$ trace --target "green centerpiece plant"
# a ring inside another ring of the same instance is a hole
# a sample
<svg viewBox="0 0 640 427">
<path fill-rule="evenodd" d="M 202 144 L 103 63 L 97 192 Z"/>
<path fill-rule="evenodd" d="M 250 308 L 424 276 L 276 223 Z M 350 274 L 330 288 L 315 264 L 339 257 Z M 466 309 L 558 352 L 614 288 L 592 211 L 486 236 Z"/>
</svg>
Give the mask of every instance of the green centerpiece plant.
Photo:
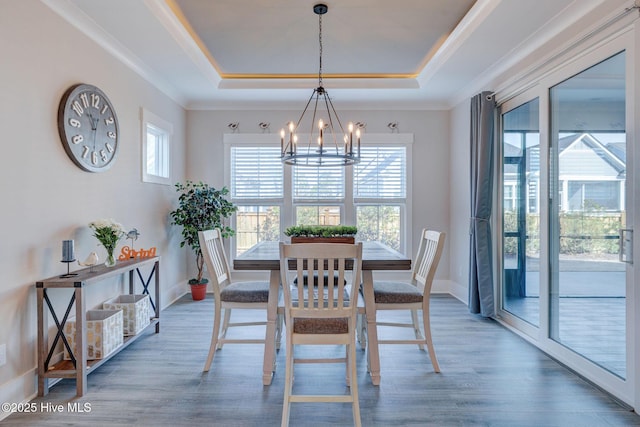
<svg viewBox="0 0 640 427">
<path fill-rule="evenodd" d="M 299 225 L 288 227 L 285 231 L 285 235 L 292 238 L 292 242 L 296 242 L 311 241 L 321 239 L 342 239 L 346 242 L 351 242 L 355 240 L 355 236 L 357 233 L 357 226 L 337 225 L 330 225 L 326 226 L 318 225 Z"/>
</svg>

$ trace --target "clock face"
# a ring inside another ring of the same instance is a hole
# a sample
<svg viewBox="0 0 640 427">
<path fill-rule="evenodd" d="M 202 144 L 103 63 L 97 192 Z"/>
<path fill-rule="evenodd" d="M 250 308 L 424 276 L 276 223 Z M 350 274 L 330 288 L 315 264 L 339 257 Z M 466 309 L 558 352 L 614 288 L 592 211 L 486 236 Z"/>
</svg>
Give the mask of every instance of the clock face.
<svg viewBox="0 0 640 427">
<path fill-rule="evenodd" d="M 61 140 L 66 152 L 76 165 L 85 171 L 94 172 L 99 172 L 109 169 L 114 162 L 118 151 L 119 128 L 116 114 L 111 103 L 107 97 L 101 90 L 94 86 L 86 84 L 79 84 L 71 87 L 66 91 L 61 100 L 58 112 L 58 128 Z"/>
</svg>

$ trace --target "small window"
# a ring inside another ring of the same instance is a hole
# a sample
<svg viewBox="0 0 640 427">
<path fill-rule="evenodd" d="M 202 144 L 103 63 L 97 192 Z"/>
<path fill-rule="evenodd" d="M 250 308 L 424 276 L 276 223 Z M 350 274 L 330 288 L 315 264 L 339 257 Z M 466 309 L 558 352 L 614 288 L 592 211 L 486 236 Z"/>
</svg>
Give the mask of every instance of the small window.
<svg viewBox="0 0 640 427">
<path fill-rule="evenodd" d="M 167 185 L 171 185 L 170 168 L 170 139 L 173 132 L 173 126 L 168 122 L 160 118 L 147 110 L 142 109 L 142 181 Z"/>
</svg>

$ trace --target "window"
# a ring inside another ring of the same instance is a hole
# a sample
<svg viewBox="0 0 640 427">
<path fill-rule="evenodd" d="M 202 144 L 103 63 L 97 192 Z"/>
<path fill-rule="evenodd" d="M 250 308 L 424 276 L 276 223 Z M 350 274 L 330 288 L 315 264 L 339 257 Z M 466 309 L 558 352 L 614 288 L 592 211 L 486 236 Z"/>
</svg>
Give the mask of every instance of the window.
<svg viewBox="0 0 640 427">
<path fill-rule="evenodd" d="M 381 146 L 375 147 L 362 147 L 361 154 L 361 162 L 355 166 L 354 193 L 356 208 L 356 223 L 359 229 L 358 236 L 362 241 L 377 240 L 397 250 L 401 250 L 402 234 L 402 222 L 403 210 L 406 203 L 407 167 L 406 147 L 402 146 L 386 147 Z"/>
<path fill-rule="evenodd" d="M 158 184 L 171 185 L 170 172 L 170 140 L 173 130 L 171 124 L 145 109 L 142 109 L 141 113 L 142 119 L 142 178 L 143 182 L 158 183 Z"/>
<path fill-rule="evenodd" d="M 227 178 L 232 200 L 239 208 L 235 216 L 236 237 L 232 241 L 232 253 L 237 256 L 261 241 L 277 241 L 284 237 L 283 232 L 290 225 L 322 225 L 355 224 L 359 227 L 358 239 L 363 241 L 378 240 L 403 253 L 410 244 L 405 233 L 407 223 L 409 223 L 407 202 L 410 151 L 413 138 L 412 134 L 372 135 L 363 135 L 360 164 L 347 167 L 299 167 L 283 166 L 280 157 L 279 139 L 276 135 L 264 134 L 225 134 L 224 139 L 228 162 Z"/>
<path fill-rule="evenodd" d="M 231 199 L 238 207 L 235 217 L 236 222 L 235 251 L 236 256 L 258 243 L 264 241 L 279 241 L 281 232 L 281 208 L 283 203 L 284 185 L 283 165 L 280 160 L 278 147 L 233 146 L 230 151 L 231 163 Z"/>
<path fill-rule="evenodd" d="M 295 200 L 338 200 L 342 201 L 344 198 L 344 184 L 345 167 L 294 167 L 293 170 L 294 181 L 293 186 L 293 196 Z"/>
<path fill-rule="evenodd" d="M 345 195 L 345 167 L 292 167 L 293 181 L 292 191 L 295 210 L 295 224 L 300 225 L 336 225 L 342 223 L 343 206 Z"/>
<path fill-rule="evenodd" d="M 269 206 L 263 205 L 239 205 L 236 214 L 236 250 L 237 256 L 258 243 L 264 241 L 278 241 L 280 237 L 280 206 L 274 205 Z"/>
<path fill-rule="evenodd" d="M 280 161 L 279 150 L 274 147 L 233 147 L 231 151 L 231 193 L 233 199 L 240 200 L 283 199 L 283 166 Z"/>
</svg>

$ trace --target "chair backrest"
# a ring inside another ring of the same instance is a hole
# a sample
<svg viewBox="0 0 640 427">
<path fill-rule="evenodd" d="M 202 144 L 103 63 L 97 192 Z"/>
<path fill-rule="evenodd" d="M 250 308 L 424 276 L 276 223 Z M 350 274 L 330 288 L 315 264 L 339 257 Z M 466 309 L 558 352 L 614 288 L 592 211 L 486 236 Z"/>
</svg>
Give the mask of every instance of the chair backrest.
<svg viewBox="0 0 640 427">
<path fill-rule="evenodd" d="M 200 246 L 205 263 L 213 286 L 213 290 L 217 297 L 220 291 L 231 282 L 231 278 L 229 266 L 224 248 L 221 234 L 219 229 L 213 229 L 198 232 Z"/>
<path fill-rule="evenodd" d="M 355 318 L 359 288 L 361 281 L 362 255 L 362 243 L 353 244 L 331 243 L 311 243 L 287 244 L 280 242 L 280 269 L 286 308 L 285 312 L 288 318 Z M 314 277 L 314 273 L 319 277 L 323 277 L 326 272 L 330 278 L 336 274 L 337 280 L 317 280 L 317 286 L 305 286 L 304 276 Z"/>
<path fill-rule="evenodd" d="M 421 234 L 420 245 L 416 258 L 412 276 L 417 286 L 423 294 L 430 294 L 433 280 L 444 246 L 446 233 L 423 229 Z"/>
</svg>

